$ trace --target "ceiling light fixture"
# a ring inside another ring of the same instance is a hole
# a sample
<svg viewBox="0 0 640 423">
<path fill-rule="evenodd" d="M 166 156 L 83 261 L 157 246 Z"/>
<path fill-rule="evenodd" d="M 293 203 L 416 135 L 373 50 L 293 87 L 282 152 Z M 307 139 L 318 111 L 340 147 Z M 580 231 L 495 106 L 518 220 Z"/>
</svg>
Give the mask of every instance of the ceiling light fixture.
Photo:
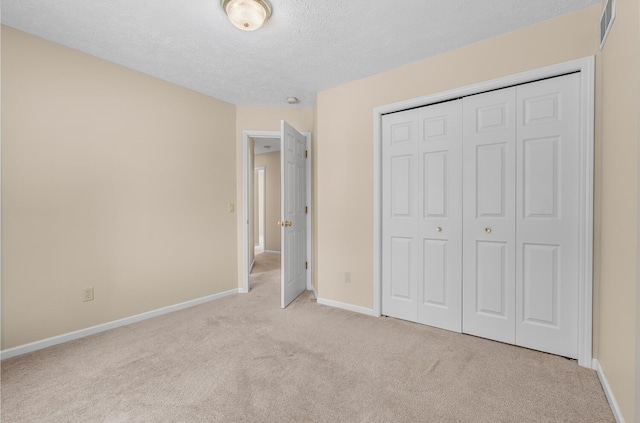
<svg viewBox="0 0 640 423">
<path fill-rule="evenodd" d="M 299 101 L 299 99 L 295 97 L 288 97 L 287 99 L 287 103 L 292 104 L 297 104 Z"/>
<path fill-rule="evenodd" d="M 221 0 L 221 4 L 231 23 L 238 28 L 247 31 L 252 31 L 261 27 L 265 21 L 271 14 L 271 6 L 267 0 Z"/>
</svg>

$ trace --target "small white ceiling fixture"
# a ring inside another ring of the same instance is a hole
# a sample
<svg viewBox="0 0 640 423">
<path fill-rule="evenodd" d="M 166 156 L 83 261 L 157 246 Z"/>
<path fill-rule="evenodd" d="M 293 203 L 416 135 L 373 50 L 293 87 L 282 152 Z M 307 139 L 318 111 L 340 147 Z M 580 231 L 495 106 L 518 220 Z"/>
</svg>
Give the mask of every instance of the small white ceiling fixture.
<svg viewBox="0 0 640 423">
<path fill-rule="evenodd" d="M 299 103 L 299 99 L 295 97 L 288 97 L 287 99 L 287 103 L 291 104 L 295 104 Z"/>
<path fill-rule="evenodd" d="M 221 4 L 232 24 L 238 28 L 245 31 L 254 31 L 261 27 L 271 14 L 271 7 L 267 0 L 221 0 Z"/>
</svg>

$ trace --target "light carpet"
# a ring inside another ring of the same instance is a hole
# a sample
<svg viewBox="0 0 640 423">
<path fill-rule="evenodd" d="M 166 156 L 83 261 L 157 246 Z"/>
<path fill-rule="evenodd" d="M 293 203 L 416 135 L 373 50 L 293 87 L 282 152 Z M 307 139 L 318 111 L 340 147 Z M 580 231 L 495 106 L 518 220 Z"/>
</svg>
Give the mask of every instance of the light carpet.
<svg viewBox="0 0 640 423">
<path fill-rule="evenodd" d="M 250 294 L 240 294 L 3 361 L 1 387 L 1 416 L 3 422 L 409 422 L 615 422 L 595 372 L 578 366 L 573 360 L 390 318 L 375 318 L 316 304 L 313 294 L 306 291 L 285 310 L 279 308 L 279 256 L 258 255 Z"/>
</svg>

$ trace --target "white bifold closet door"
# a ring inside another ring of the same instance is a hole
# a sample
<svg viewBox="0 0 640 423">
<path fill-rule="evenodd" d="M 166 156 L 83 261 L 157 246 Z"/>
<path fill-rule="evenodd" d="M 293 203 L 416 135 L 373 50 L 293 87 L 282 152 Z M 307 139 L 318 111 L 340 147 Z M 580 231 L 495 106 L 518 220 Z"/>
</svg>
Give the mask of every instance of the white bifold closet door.
<svg viewBox="0 0 640 423">
<path fill-rule="evenodd" d="M 577 358 L 579 217 L 578 199 L 579 179 L 579 75 L 568 75 L 466 97 L 462 99 L 386 115 L 382 118 L 382 314 L 493 339 L 573 358 Z"/>
<path fill-rule="evenodd" d="M 578 353 L 579 243 L 579 159 L 580 155 L 579 131 L 580 109 L 579 76 L 574 74 L 519 86 L 517 92 L 518 102 L 516 160 L 517 175 L 516 228 L 516 344 L 576 359 Z"/>
<path fill-rule="evenodd" d="M 385 200 L 383 205 L 382 252 L 384 258 L 382 266 L 382 314 L 412 321 L 417 321 L 419 247 L 418 216 L 419 201 L 417 194 L 419 186 L 418 146 L 419 142 L 418 125 L 419 110 L 410 110 L 405 112 L 386 115 L 382 118 L 383 134 L 382 156 L 383 164 L 383 176 L 382 189 Z"/>
<path fill-rule="evenodd" d="M 388 200 L 384 202 L 383 219 L 383 281 L 382 314 L 461 332 L 462 222 L 462 102 L 458 100 L 383 116 L 383 197 Z"/>
<path fill-rule="evenodd" d="M 419 212 L 421 255 L 418 270 L 418 322 L 449 330 L 461 332 L 461 322 L 462 240 L 462 101 L 456 100 L 419 109 L 420 153 L 420 180 L 418 197 L 420 201 Z"/>
<path fill-rule="evenodd" d="M 463 153 L 464 170 L 463 175 L 464 228 L 463 241 L 463 332 L 508 343 L 515 343 L 515 209 L 516 105 L 516 87 L 471 96 L 463 99 L 464 142 Z"/>
<path fill-rule="evenodd" d="M 579 93 L 579 77 L 574 74 L 464 98 L 464 160 L 463 193 L 464 211 L 463 258 L 463 332 L 573 358 L 577 358 L 578 302 L 578 221 Z"/>
</svg>

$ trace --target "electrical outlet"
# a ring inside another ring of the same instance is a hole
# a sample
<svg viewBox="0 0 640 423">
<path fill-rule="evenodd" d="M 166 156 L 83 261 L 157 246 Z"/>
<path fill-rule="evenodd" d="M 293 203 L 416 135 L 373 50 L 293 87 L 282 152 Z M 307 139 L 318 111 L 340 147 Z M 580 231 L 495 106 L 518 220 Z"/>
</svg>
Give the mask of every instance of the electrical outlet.
<svg viewBox="0 0 640 423">
<path fill-rule="evenodd" d="M 351 281 L 351 273 L 349 271 L 345 271 L 344 274 L 344 282 L 346 283 L 350 283 Z"/>
<path fill-rule="evenodd" d="M 94 300 L 94 288 L 92 287 L 88 287 L 90 288 L 85 288 L 84 287 L 82 296 L 83 302 L 92 301 Z"/>
</svg>

